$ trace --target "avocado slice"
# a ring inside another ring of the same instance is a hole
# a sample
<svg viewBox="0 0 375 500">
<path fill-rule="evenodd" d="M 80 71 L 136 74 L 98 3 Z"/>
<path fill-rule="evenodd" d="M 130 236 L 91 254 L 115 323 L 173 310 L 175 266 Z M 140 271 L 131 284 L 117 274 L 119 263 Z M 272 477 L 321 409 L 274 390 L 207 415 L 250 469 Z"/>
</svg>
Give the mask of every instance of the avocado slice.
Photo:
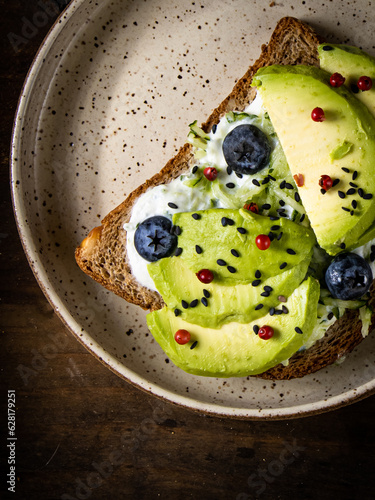
<svg viewBox="0 0 375 500">
<path fill-rule="evenodd" d="M 204 327 L 184 321 L 181 317 L 176 317 L 172 311 L 166 307 L 151 313 L 147 316 L 148 326 L 154 337 L 169 358 L 180 368 L 191 374 L 218 377 L 238 377 L 259 374 L 287 359 L 306 343 L 313 330 L 316 320 L 319 295 L 319 284 L 314 278 L 310 277 L 295 290 L 286 303 L 289 313 L 276 316 L 265 315 L 262 319 L 246 324 L 242 324 L 234 322 L 225 324 L 219 330 Z M 254 332 L 254 327 L 268 325 L 274 329 L 274 336 L 268 340 L 262 340 Z M 186 329 L 191 335 L 191 340 L 188 344 L 180 345 L 174 339 L 174 333 L 180 329 Z"/>
<path fill-rule="evenodd" d="M 318 68 L 303 66 L 271 66 L 258 70 L 252 83 L 257 86 L 283 148 L 290 168 L 293 175 L 304 174 L 304 185 L 298 188 L 301 199 L 319 244 L 331 255 L 335 255 L 344 248 L 350 249 L 357 246 L 357 241 L 374 222 L 375 212 L 375 178 L 373 174 L 375 163 L 375 120 L 369 111 L 345 86 L 334 88 L 329 83 L 329 74 Z M 339 183 L 323 194 L 319 182 L 322 175 L 327 175 Z M 311 111 L 316 107 L 322 108 L 326 118 L 324 122 L 314 122 L 311 117 Z"/>
<path fill-rule="evenodd" d="M 247 323 L 263 316 L 267 312 L 280 305 L 279 297 L 284 300 L 297 288 L 305 277 L 311 260 L 310 255 L 297 265 L 274 277 L 258 280 L 253 276 L 253 281 L 257 286 L 251 284 L 241 283 L 231 286 L 220 284 L 214 281 L 208 284 L 201 283 L 195 274 L 180 257 L 165 258 L 148 265 L 148 269 L 158 291 L 169 309 L 176 312 L 185 321 L 198 324 L 204 327 L 218 328 L 225 322 Z"/>
<path fill-rule="evenodd" d="M 348 89 L 352 90 L 356 98 L 366 105 L 372 114 L 375 116 L 375 58 L 356 47 L 344 45 L 330 44 L 325 43 L 318 46 L 318 53 L 320 61 L 320 68 L 331 74 L 338 72 L 345 77 L 345 84 Z M 369 91 L 360 91 L 357 86 L 358 79 L 363 76 L 369 76 L 373 81 L 374 85 Z"/>
<path fill-rule="evenodd" d="M 178 239 L 178 246 L 182 251 L 180 257 L 192 272 L 196 273 L 203 269 L 210 269 L 214 274 L 214 281 L 218 284 L 228 285 L 249 284 L 256 280 L 255 271 L 261 271 L 262 281 L 274 277 L 298 265 L 311 255 L 312 248 L 316 241 L 312 230 L 284 218 L 263 216 L 244 209 L 212 209 L 195 212 L 183 212 L 173 215 L 173 224 L 180 229 Z M 270 235 L 273 239 L 270 246 L 267 250 L 260 250 L 255 243 L 256 237 L 261 234 Z"/>
</svg>

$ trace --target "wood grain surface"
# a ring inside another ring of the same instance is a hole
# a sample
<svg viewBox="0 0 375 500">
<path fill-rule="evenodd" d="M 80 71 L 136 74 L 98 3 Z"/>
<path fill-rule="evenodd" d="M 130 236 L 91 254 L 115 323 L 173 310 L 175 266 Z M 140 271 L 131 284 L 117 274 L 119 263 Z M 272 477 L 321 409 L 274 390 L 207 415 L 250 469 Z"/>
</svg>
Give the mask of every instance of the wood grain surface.
<svg viewBox="0 0 375 500">
<path fill-rule="evenodd" d="M 44 0 L 1 0 L 1 121 L 1 226 L 0 231 L 1 289 L 1 469 L 0 484 L 1 498 L 34 499 L 129 499 L 133 500 L 166 499 L 240 500 L 259 499 L 374 499 L 375 437 L 375 396 L 370 397 L 347 407 L 321 415 L 287 421 L 243 421 L 205 416 L 158 400 L 122 380 L 103 366 L 76 341 L 55 314 L 34 278 L 22 249 L 13 215 L 9 186 L 9 147 L 13 118 L 22 84 L 35 54 L 56 16 L 50 16 L 45 26 L 38 28 L 26 43 L 10 43 L 9 33 L 21 34 L 24 19 L 32 19 Z M 6 424 L 8 390 L 16 390 L 16 408 L 15 493 L 8 491 L 9 455 Z M 61 9 L 67 2 L 51 0 Z"/>
</svg>

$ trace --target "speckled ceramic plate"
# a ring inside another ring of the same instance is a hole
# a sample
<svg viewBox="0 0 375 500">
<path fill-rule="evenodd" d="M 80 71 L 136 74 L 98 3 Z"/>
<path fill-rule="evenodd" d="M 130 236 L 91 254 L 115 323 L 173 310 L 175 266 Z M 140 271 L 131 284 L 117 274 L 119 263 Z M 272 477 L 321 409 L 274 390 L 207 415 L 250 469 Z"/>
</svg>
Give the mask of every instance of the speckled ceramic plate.
<svg viewBox="0 0 375 500">
<path fill-rule="evenodd" d="M 119 375 L 143 389 L 172 402 L 213 414 L 247 418 L 285 418 L 319 412 L 354 401 L 375 391 L 375 337 L 368 338 L 343 363 L 303 379 L 276 383 L 255 379 L 219 379 L 191 376 L 176 368 L 166 357 L 146 328 L 145 313 L 105 290 L 85 276 L 74 263 L 74 248 L 93 226 L 138 185 L 160 169 L 185 141 L 189 123 L 196 119 L 201 122 L 230 91 L 235 81 L 259 55 L 261 44 L 267 41 L 278 19 L 290 14 L 307 21 L 330 39 L 359 45 L 374 55 L 373 28 L 370 24 L 371 6 L 367 1 L 337 2 L 333 10 L 330 3 L 289 1 L 266 3 L 244 0 L 230 1 L 132 0 L 77 0 L 72 2 L 44 42 L 29 73 L 20 101 L 12 145 L 12 185 L 16 217 L 25 250 L 38 281 L 57 312 L 75 336 L 98 358 Z"/>
</svg>

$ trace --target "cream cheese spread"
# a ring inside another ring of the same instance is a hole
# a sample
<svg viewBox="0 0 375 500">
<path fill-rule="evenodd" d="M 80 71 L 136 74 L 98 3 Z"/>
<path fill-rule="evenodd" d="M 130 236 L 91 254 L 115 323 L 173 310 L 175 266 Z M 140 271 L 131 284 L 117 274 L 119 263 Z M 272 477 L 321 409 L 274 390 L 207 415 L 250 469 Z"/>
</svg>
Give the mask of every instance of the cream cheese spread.
<svg viewBox="0 0 375 500">
<path fill-rule="evenodd" d="M 212 208 L 232 208 L 229 204 L 229 197 L 245 184 L 247 193 L 256 187 L 245 176 L 241 178 L 227 174 L 225 160 L 221 150 L 221 145 L 224 138 L 239 122 L 229 123 L 226 119 L 222 119 L 214 132 L 210 132 L 210 140 L 208 141 L 206 154 L 203 160 L 197 160 L 196 164 L 204 163 L 214 166 L 219 170 L 216 186 L 223 191 L 216 193 L 215 199 L 209 196 L 206 189 L 198 184 L 193 188 L 184 183 L 190 179 L 190 174 L 186 174 L 168 183 L 151 188 L 139 197 L 132 210 L 130 221 L 123 226 L 127 233 L 127 251 L 132 273 L 140 284 L 152 290 L 157 290 L 148 272 L 147 266 L 148 262 L 137 253 L 134 244 L 134 235 L 138 224 L 147 218 L 156 215 L 165 216 L 172 220 L 172 215 L 177 212 L 197 211 Z M 265 113 L 262 107 L 261 99 L 259 93 L 255 99 L 246 109 L 244 113 L 261 117 Z M 236 184 L 234 189 L 228 190 L 225 186 L 230 181 Z M 174 203 L 178 208 L 172 210 L 167 203 Z M 250 123 L 250 118 L 244 118 L 240 123 Z M 274 137 L 274 146 L 278 140 Z M 226 192 L 228 196 L 228 202 L 225 196 Z"/>
<path fill-rule="evenodd" d="M 157 291 L 154 283 L 148 271 L 148 261 L 139 255 L 134 245 L 134 235 L 139 223 L 150 217 L 157 215 L 166 217 L 172 220 L 173 214 L 180 212 L 189 212 L 217 208 L 239 208 L 239 202 L 245 202 L 258 190 L 263 188 L 253 185 L 251 176 L 228 173 L 227 166 L 222 150 L 222 143 L 227 134 L 240 123 L 236 119 L 230 120 L 226 114 L 208 135 L 207 145 L 204 156 L 200 159 L 196 158 L 195 165 L 199 167 L 208 166 L 216 168 L 218 172 L 217 178 L 208 191 L 205 183 L 195 183 L 193 171 L 182 175 L 168 183 L 151 188 L 139 197 L 132 210 L 130 221 L 123 226 L 127 233 L 127 250 L 129 262 L 134 276 L 140 284 L 152 290 Z M 324 336 L 327 329 L 345 312 L 345 308 L 338 300 L 333 304 L 319 305 L 317 322 L 307 344 L 303 346 L 302 350 L 307 349 Z M 241 114 L 241 124 L 253 123 L 255 117 L 258 121 L 257 125 L 262 129 L 267 116 L 258 92 L 256 99 Z M 374 253 L 375 238 L 364 245 L 351 251 L 367 260 L 375 277 L 375 262 L 370 262 L 369 255 Z M 293 212 L 299 211 L 299 215 L 304 214 L 304 208 L 297 204 L 286 196 L 287 200 L 284 206 L 285 213 L 288 218 L 292 218 Z M 360 315 L 363 323 L 368 325 L 362 329 L 362 334 L 367 336 L 369 323 L 368 320 L 369 312 L 364 305 L 360 310 Z M 273 149 L 281 147 L 275 133 L 269 137 Z M 262 180 L 267 174 L 257 174 L 257 179 Z M 232 184 L 231 189 L 227 187 L 228 182 Z M 169 204 L 174 204 L 172 209 Z"/>
</svg>

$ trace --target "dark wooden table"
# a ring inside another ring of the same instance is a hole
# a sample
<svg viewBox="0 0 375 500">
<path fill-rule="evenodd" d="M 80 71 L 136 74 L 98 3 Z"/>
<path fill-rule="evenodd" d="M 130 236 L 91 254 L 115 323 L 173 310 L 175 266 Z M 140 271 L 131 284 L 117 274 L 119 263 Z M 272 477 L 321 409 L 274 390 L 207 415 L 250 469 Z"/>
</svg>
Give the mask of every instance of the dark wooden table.
<svg viewBox="0 0 375 500">
<path fill-rule="evenodd" d="M 22 34 L 24 24 L 48 2 L 33 0 L 1 0 L 2 75 L 1 80 L 1 224 L 0 235 L 1 269 L 1 417 L 2 427 L 1 450 L 2 464 L 0 482 L 1 498 L 37 499 L 202 499 L 206 500 L 285 499 L 375 499 L 374 471 L 375 467 L 375 396 L 371 397 L 348 407 L 317 416 L 287 421 L 244 421 L 204 416 L 158 400 L 123 381 L 103 366 L 78 343 L 59 320 L 39 288 L 29 267 L 19 239 L 13 215 L 9 187 L 8 161 L 12 122 L 22 84 L 35 54 L 57 14 L 48 14 L 48 23 L 29 32 L 28 41 Z M 13 456 L 6 439 L 6 411 L 8 390 L 15 390 L 16 406 L 15 494 L 7 491 L 8 457 Z M 51 334 L 59 338 L 58 354 L 40 356 Z M 52 5 L 62 8 L 66 2 L 53 0 Z"/>
</svg>

